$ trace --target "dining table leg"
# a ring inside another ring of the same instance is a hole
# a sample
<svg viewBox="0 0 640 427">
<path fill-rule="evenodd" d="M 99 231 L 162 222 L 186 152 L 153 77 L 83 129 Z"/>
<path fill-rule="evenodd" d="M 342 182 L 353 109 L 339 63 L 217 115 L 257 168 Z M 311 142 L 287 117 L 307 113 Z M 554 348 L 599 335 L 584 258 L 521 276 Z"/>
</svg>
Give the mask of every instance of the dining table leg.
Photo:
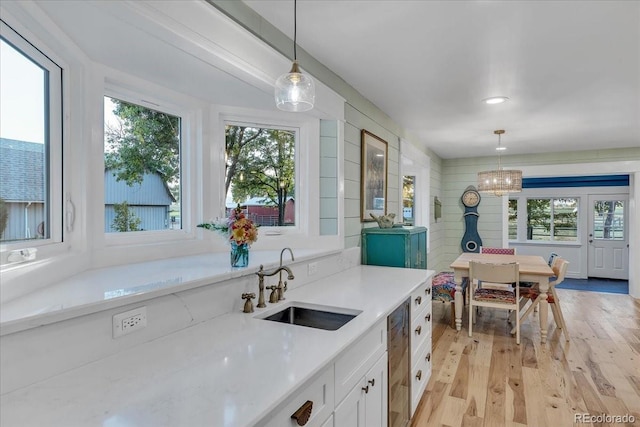
<svg viewBox="0 0 640 427">
<path fill-rule="evenodd" d="M 455 320 L 456 330 L 460 331 L 462 327 L 462 315 L 464 307 L 463 294 L 462 283 L 463 279 L 461 270 L 454 270 L 455 294 L 454 293 L 455 315 Z"/>
<path fill-rule="evenodd" d="M 548 277 L 541 277 L 539 281 L 540 298 L 539 307 L 539 320 L 541 331 L 541 342 L 546 343 L 547 334 L 548 328 L 548 308 L 549 310 L 548 296 L 549 282 Z"/>
</svg>

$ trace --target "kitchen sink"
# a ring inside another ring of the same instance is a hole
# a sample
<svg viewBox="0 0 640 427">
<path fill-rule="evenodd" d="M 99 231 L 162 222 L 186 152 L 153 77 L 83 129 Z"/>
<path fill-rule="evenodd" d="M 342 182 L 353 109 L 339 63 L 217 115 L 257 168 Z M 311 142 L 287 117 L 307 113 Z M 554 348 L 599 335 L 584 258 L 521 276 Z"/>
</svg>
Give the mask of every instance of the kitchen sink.
<svg viewBox="0 0 640 427">
<path fill-rule="evenodd" d="M 361 311 L 336 307 L 334 307 L 296 303 L 293 303 L 288 306 L 275 313 L 267 315 L 261 319 L 284 323 L 333 331 L 337 330 L 361 313 Z"/>
</svg>

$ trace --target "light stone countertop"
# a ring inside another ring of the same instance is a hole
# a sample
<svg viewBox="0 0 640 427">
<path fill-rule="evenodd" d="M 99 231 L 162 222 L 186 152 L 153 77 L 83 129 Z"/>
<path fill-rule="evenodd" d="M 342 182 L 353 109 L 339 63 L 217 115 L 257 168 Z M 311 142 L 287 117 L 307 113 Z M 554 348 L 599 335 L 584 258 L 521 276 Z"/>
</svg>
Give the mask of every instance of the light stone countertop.
<svg viewBox="0 0 640 427">
<path fill-rule="evenodd" d="M 289 291 L 285 301 L 250 314 L 230 313 L 135 347 L 27 387 L 2 395 L 0 422 L 2 426 L 126 427 L 133 426 L 200 426 L 231 427 L 252 426 L 283 402 L 296 389 L 330 363 L 345 349 L 379 321 L 383 319 L 431 275 L 433 271 L 370 266 L 358 266 Z M 267 321 L 256 318 L 267 312 L 295 301 L 359 310 L 363 312 L 337 331 L 328 331 Z"/>
<path fill-rule="evenodd" d="M 261 263 L 268 269 L 277 265 L 280 251 L 252 251 L 248 268 L 230 268 L 228 252 L 212 253 L 159 260 L 87 270 L 63 280 L 58 283 L 7 302 L 2 303 L 0 307 L 0 336 L 112 308 L 143 301 L 157 297 L 248 275 L 253 276 Z M 296 249 L 296 261 L 300 262 L 320 256 L 325 256 L 335 252 L 310 249 Z"/>
</svg>

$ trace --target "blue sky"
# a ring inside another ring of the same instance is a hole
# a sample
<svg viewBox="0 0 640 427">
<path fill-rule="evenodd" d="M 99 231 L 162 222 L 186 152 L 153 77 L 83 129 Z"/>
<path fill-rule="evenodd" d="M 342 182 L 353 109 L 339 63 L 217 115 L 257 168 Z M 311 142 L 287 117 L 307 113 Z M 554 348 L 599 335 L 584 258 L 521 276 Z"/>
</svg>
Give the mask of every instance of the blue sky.
<svg viewBox="0 0 640 427">
<path fill-rule="evenodd" d="M 13 48 L 0 38 L 0 137 L 40 143 L 44 143 L 44 71 Z"/>
</svg>

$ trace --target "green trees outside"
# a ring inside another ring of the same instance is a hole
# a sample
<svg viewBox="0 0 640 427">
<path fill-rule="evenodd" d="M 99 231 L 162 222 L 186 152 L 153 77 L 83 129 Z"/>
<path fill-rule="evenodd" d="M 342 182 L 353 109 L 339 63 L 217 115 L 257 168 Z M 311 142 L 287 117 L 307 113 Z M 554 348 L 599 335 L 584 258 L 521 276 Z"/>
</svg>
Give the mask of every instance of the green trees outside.
<svg viewBox="0 0 640 427">
<path fill-rule="evenodd" d="M 105 132 L 106 136 L 105 157 L 105 169 L 112 170 L 118 181 L 123 180 L 130 186 L 141 183 L 145 173 L 158 173 L 171 190 L 175 198 L 179 199 L 179 189 L 180 159 L 179 153 L 180 145 L 180 118 L 144 107 L 112 98 L 114 105 L 113 113 L 121 120 L 119 126 L 109 125 Z"/>
<path fill-rule="evenodd" d="M 120 232 L 139 231 L 139 228 L 141 221 L 129 207 L 126 201 L 119 204 L 114 204 L 115 216 L 113 221 L 112 226 L 115 231 Z"/>
<path fill-rule="evenodd" d="M 294 131 L 231 125 L 227 125 L 225 129 L 226 135 L 226 157 L 225 195 L 231 190 L 233 202 L 242 203 L 248 198 L 255 197 L 264 197 L 265 204 L 278 207 L 278 226 L 285 225 L 285 205 L 288 197 L 294 196 L 295 188 L 295 135 Z"/>
</svg>

